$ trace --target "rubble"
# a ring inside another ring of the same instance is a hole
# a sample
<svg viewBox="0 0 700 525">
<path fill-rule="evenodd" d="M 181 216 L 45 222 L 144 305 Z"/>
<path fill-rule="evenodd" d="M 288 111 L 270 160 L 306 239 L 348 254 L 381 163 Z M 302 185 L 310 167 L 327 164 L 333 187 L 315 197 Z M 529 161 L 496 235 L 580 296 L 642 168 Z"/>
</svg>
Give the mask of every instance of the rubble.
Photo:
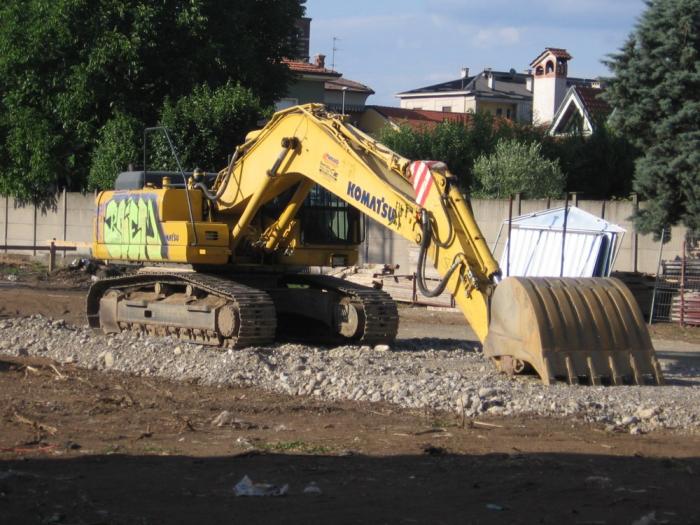
<svg viewBox="0 0 700 525">
<path fill-rule="evenodd" d="M 255 386 L 285 394 L 319 397 L 328 400 L 346 399 L 369 402 L 385 402 L 413 409 L 451 411 L 462 419 L 495 416 L 529 415 L 567 417 L 600 424 L 610 431 L 640 434 L 662 429 L 677 429 L 684 432 L 700 432 L 700 388 L 696 381 L 660 387 L 644 386 L 570 386 L 563 383 L 546 387 L 533 377 L 510 378 L 497 372 L 470 343 L 458 340 L 422 338 L 398 340 L 389 351 L 369 347 L 347 346 L 328 348 L 291 344 L 279 344 L 263 348 L 225 350 L 129 332 L 105 335 L 85 327 L 75 327 L 34 314 L 30 317 L 0 320 L 0 349 L 10 355 L 37 355 L 87 368 L 180 380 L 193 380 L 205 384 Z M 215 423 L 246 428 L 245 423 L 225 414 Z"/>
</svg>

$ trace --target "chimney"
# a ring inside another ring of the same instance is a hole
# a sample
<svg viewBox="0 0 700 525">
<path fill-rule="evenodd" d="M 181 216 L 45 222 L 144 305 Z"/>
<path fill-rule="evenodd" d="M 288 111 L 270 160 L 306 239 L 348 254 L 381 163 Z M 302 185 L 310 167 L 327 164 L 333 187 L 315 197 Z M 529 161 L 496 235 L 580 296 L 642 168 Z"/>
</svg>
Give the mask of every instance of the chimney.
<svg viewBox="0 0 700 525">
<path fill-rule="evenodd" d="M 527 68 L 526 73 L 528 75 L 526 78 L 526 87 L 527 91 L 532 92 L 533 90 L 533 81 L 532 70 Z"/>
<path fill-rule="evenodd" d="M 321 68 L 325 68 L 325 60 L 326 56 L 322 54 L 317 54 L 314 58 L 314 62 L 316 66 Z"/>
<path fill-rule="evenodd" d="M 461 70 L 461 78 L 464 79 L 468 78 L 469 74 L 469 68 L 467 67 L 462 67 Z"/>
<path fill-rule="evenodd" d="M 487 85 L 489 89 L 494 89 L 494 77 L 491 68 L 486 68 L 484 71 L 484 76 L 487 80 Z"/>
</svg>

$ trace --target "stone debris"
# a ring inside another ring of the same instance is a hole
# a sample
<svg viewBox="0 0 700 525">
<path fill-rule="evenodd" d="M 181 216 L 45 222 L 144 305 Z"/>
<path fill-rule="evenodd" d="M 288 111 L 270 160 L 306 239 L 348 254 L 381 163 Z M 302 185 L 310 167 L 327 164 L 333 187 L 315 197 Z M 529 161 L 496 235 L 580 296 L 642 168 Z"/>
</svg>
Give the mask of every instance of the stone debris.
<svg viewBox="0 0 700 525">
<path fill-rule="evenodd" d="M 608 489 L 612 487 L 612 481 L 609 477 L 605 476 L 588 476 L 584 481 L 586 486 L 595 488 L 604 489 Z"/>
<path fill-rule="evenodd" d="M 234 487 L 234 494 L 238 497 L 244 497 L 285 496 L 289 490 L 289 485 L 287 484 L 281 486 L 265 483 L 254 483 L 246 474 Z"/>
<path fill-rule="evenodd" d="M 396 340 L 391 349 L 351 346 L 328 348 L 286 343 L 267 347 L 225 351 L 168 338 L 159 338 L 132 332 L 105 335 L 85 327 L 75 327 L 37 315 L 29 317 L 0 320 L 0 351 L 12 355 L 38 355 L 85 368 L 217 385 L 254 386 L 285 394 L 317 397 L 326 400 L 348 400 L 390 403 L 410 409 L 451 411 L 461 418 L 523 415 L 567 417 L 600 424 L 609 431 L 641 434 L 660 429 L 677 429 L 684 432 L 700 432 L 700 388 L 698 381 L 686 381 L 683 385 L 606 387 L 596 386 L 543 385 L 533 376 L 511 378 L 497 372 L 469 342 L 434 338 Z M 230 425 L 245 429 L 248 424 L 222 412 L 211 421 L 214 426 Z"/>
<path fill-rule="evenodd" d="M 320 487 L 315 483 L 317 482 L 312 481 L 303 489 L 303 493 L 305 494 L 314 495 L 321 495 L 322 491 Z"/>
</svg>

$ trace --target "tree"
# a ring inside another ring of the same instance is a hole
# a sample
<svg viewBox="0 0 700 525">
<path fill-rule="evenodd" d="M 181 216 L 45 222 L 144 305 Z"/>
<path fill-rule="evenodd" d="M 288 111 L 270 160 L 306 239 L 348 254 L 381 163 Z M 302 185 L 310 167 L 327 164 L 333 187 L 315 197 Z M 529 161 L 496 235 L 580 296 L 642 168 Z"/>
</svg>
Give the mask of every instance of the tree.
<svg viewBox="0 0 700 525">
<path fill-rule="evenodd" d="M 243 143 L 247 132 L 256 128 L 259 120 L 269 114 L 250 90 L 230 83 L 213 90 L 206 85 L 196 87 L 191 95 L 184 96 L 175 102 L 166 100 L 161 112 L 160 124 L 169 130 L 183 168 L 189 171 L 199 166 L 207 171 L 217 171 L 226 165 L 228 156 L 232 154 L 236 146 Z M 149 148 L 154 153 L 150 156 L 149 169 L 176 169 L 176 164 L 169 147 L 162 134 L 156 134 L 149 142 Z"/>
<path fill-rule="evenodd" d="M 607 63 L 615 75 L 606 94 L 607 101 L 615 108 L 612 124 L 644 154 L 636 161 L 634 186 L 641 196 L 648 199 L 647 205 L 635 219 L 640 231 L 658 234 L 666 226 L 682 223 L 692 230 L 700 232 L 700 3 L 696 0 L 650 0 L 637 26 L 620 52 L 611 56 Z"/>
<path fill-rule="evenodd" d="M 129 164 L 140 164 L 142 133 L 143 126 L 133 117 L 118 112 L 100 129 L 98 139 L 91 156 L 91 165 L 88 180 L 88 190 L 100 190 L 112 188 L 116 176 L 127 168 Z"/>
<path fill-rule="evenodd" d="M 566 175 L 566 190 L 578 192 L 590 198 L 628 197 L 632 190 L 632 183 L 634 176 L 634 164 L 639 152 L 628 140 L 600 124 L 590 136 L 578 134 L 568 135 L 543 144 L 543 155 L 551 159 L 558 159 L 562 170 Z"/>
<path fill-rule="evenodd" d="M 483 154 L 492 152 L 499 138 L 518 138 L 524 140 L 544 140 L 543 130 L 494 118 L 491 114 L 483 112 L 471 113 L 467 122 L 457 122 L 445 121 L 432 127 L 414 128 L 403 126 L 398 130 L 386 127 L 379 135 L 379 140 L 398 153 L 410 159 L 442 160 L 458 178 L 464 191 L 478 191 L 478 183 L 472 175 L 472 168 L 476 159 Z"/>
<path fill-rule="evenodd" d="M 518 193 L 524 193 L 529 197 L 535 198 L 546 197 L 558 197 L 563 193 L 565 181 L 564 176 L 557 161 L 547 159 L 542 156 L 540 144 L 533 142 L 527 143 L 512 139 L 500 139 L 496 145 L 494 152 L 489 155 L 483 154 L 475 161 L 473 169 L 473 176 L 479 183 L 480 188 L 476 195 L 487 197 L 504 197 Z"/>
<path fill-rule="evenodd" d="M 156 124 L 165 99 L 176 100 L 190 94 L 196 85 L 207 84 L 214 90 L 232 80 L 249 89 L 267 105 L 284 93 L 291 74 L 280 59 L 294 54 L 296 47 L 296 21 L 304 13 L 303 0 L 268 0 L 219 2 L 214 0 L 51 0 L 3 0 L 0 10 L 0 191 L 25 199 L 41 200 L 60 186 L 75 190 L 84 188 L 96 142 L 104 126 L 119 114 L 131 117 L 145 126 Z"/>
</svg>

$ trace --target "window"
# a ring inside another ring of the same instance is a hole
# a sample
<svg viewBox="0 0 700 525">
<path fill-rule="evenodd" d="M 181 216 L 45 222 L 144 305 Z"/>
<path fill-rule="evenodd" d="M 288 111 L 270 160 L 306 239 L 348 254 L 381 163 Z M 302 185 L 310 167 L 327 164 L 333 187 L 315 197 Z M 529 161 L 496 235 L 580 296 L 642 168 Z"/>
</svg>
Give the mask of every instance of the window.
<svg viewBox="0 0 700 525">
<path fill-rule="evenodd" d="M 537 66 L 535 73 L 538 77 L 539 76 L 543 75 L 544 71 L 542 67 L 543 66 Z"/>
<path fill-rule="evenodd" d="M 506 111 L 506 118 L 511 119 L 512 119 L 512 110 L 509 108 L 507 108 Z"/>
<path fill-rule="evenodd" d="M 363 239 L 362 233 L 364 216 L 356 208 L 352 207 L 344 201 L 316 184 L 307 197 L 299 214 L 302 230 L 302 239 L 305 244 L 337 244 L 344 245 L 361 243 Z"/>
<path fill-rule="evenodd" d="M 450 112 L 452 111 L 451 106 L 442 106 L 442 112 Z"/>
<path fill-rule="evenodd" d="M 497 108 L 496 111 L 496 116 L 502 116 L 503 112 L 502 108 Z"/>
<path fill-rule="evenodd" d="M 554 64 L 550 59 L 546 64 L 546 71 L 544 71 L 548 74 L 553 72 L 554 70 Z"/>
</svg>

